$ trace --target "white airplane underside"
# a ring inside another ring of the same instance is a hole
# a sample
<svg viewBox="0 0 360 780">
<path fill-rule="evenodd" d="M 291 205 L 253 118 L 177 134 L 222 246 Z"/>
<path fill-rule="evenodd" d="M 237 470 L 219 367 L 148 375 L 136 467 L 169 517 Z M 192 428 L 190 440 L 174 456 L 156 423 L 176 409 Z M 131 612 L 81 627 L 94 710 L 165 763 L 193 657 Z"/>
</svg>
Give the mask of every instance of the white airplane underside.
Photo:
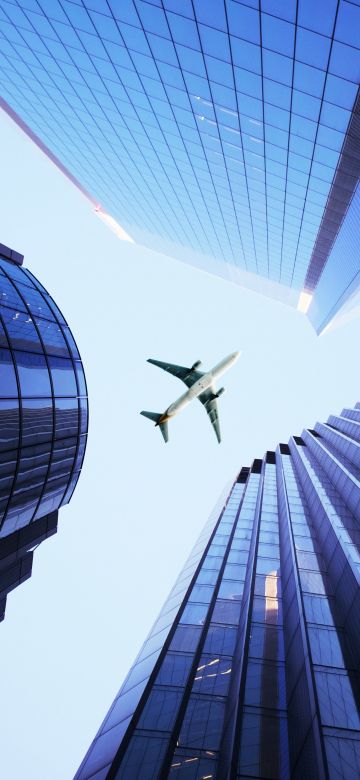
<svg viewBox="0 0 360 780">
<path fill-rule="evenodd" d="M 199 400 L 205 408 L 219 443 L 221 439 L 217 403 L 217 399 L 226 389 L 215 390 L 215 381 L 220 376 L 238 359 L 240 353 L 236 352 L 223 360 L 210 371 L 202 374 L 198 369 L 202 361 L 198 361 L 190 368 L 151 359 L 148 362 L 159 367 L 180 379 L 184 382 L 188 390 L 166 409 L 164 413 L 160 414 L 147 411 L 140 411 L 142 415 L 153 421 L 159 427 L 165 441 L 168 442 L 168 421 L 177 414 L 195 398 Z"/>
</svg>

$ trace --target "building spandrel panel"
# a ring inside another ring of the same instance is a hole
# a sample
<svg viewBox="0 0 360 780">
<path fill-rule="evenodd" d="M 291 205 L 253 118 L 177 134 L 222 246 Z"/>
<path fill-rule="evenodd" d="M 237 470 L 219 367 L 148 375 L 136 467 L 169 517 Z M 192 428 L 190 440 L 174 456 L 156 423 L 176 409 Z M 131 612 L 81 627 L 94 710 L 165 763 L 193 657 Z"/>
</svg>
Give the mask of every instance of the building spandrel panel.
<svg viewBox="0 0 360 780">
<path fill-rule="evenodd" d="M 87 393 L 79 354 L 64 318 L 57 315 L 59 311 L 40 283 L 22 267 L 23 256 L 0 244 L 0 594 L 3 618 L 7 593 L 31 575 L 33 549 L 44 539 L 56 532 L 59 507 L 69 502 L 82 467 L 87 437 Z"/>
<path fill-rule="evenodd" d="M 313 3 L 309 0 L 288 3 L 227 1 L 203 2 L 125 0 L 121 2 L 53 0 L 0 0 L 0 103 L 88 196 L 98 211 L 114 226 L 117 222 L 134 241 L 296 305 L 301 291 L 300 308 L 306 310 L 328 260 L 333 243 L 359 179 L 358 130 L 358 92 L 360 69 L 360 8 L 347 0 Z M 320 299 L 323 319 L 328 318 L 333 301 Z M 342 285 L 341 263 L 333 259 L 336 268 Z"/>
<path fill-rule="evenodd" d="M 360 484 L 352 472 L 360 453 L 357 431 L 360 403 L 353 409 L 343 409 L 342 414 L 301 433 L 241 471 L 206 526 L 188 563 L 169 597 L 171 603 L 177 593 L 177 605 L 168 625 L 160 633 L 154 626 L 77 773 L 75 779 L 162 780 L 168 777 L 186 780 L 258 778 L 273 780 L 354 778 L 358 775 L 360 734 L 360 694 L 358 676 L 360 657 Z M 348 444 L 344 458 L 344 422 Z M 347 491 L 347 480 L 353 478 L 352 491 Z M 169 600 L 160 614 L 169 614 Z"/>
</svg>

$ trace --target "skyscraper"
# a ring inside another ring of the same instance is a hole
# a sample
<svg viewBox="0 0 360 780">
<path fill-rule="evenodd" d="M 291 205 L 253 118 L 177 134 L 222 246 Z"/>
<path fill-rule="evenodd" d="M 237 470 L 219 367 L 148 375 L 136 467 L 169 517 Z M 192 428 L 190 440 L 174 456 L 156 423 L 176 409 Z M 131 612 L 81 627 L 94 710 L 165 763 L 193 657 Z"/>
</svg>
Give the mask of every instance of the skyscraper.
<svg viewBox="0 0 360 780">
<path fill-rule="evenodd" d="M 227 497 L 211 516 L 76 775 L 76 780 L 164 780 L 169 777 L 181 780 L 223 780 L 243 778 L 318 780 L 322 778 L 354 780 L 360 775 L 360 690 L 359 686 L 360 634 L 360 403 L 353 409 L 347 409 L 293 438 L 240 472 Z"/>
<path fill-rule="evenodd" d="M 23 256 L 1 244 L 0 249 L 0 620 L 4 617 L 7 593 L 31 575 L 33 550 L 41 541 L 56 532 L 59 508 L 70 501 L 80 474 L 86 446 L 88 411 L 86 384 L 80 356 L 68 325 L 52 298 L 34 276 L 22 266 Z"/>
<path fill-rule="evenodd" d="M 0 104 L 74 181 L 112 226 L 118 222 L 130 237 L 137 242 L 263 292 L 305 310 L 319 333 L 359 285 L 359 145 L 360 9 L 357 1 L 339 0 L 165 0 L 0 0 Z"/>
</svg>

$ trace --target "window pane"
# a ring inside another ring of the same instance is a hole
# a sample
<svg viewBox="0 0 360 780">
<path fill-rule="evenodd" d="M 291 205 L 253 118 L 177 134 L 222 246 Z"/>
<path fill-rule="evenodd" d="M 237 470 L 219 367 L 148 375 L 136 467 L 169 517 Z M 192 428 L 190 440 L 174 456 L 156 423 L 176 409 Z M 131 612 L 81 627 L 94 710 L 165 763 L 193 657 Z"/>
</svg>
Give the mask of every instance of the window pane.
<svg viewBox="0 0 360 780">
<path fill-rule="evenodd" d="M 214 657 L 214 655 L 203 655 L 200 660 L 195 676 L 193 686 L 193 691 L 196 692 L 214 695 L 221 695 L 226 696 L 229 686 L 231 673 L 232 669 L 231 664 L 231 660 Z"/>
<path fill-rule="evenodd" d="M 22 297 L 23 297 L 28 308 L 32 314 L 52 320 L 55 319 L 43 296 L 38 290 L 22 284 L 17 284 L 17 288 Z"/>
<path fill-rule="evenodd" d="M 225 710 L 225 702 L 221 701 L 205 700 L 196 696 L 191 696 L 186 711 L 180 732 L 179 741 L 180 745 L 211 750 L 215 750 L 219 749 L 222 732 L 222 728 Z"/>
<path fill-rule="evenodd" d="M 42 442 L 51 441 L 53 434 L 53 409 L 51 400 L 29 399 L 22 400 L 22 445 L 26 446 L 38 444 Z"/>
<path fill-rule="evenodd" d="M 77 435 L 78 427 L 78 400 L 75 398 L 63 399 L 55 398 L 55 436 L 60 438 L 63 437 Z"/>
<path fill-rule="evenodd" d="M 77 396 L 77 386 L 76 384 L 72 361 L 61 358 L 58 358 L 50 356 L 49 360 L 55 395 L 64 396 Z"/>
<path fill-rule="evenodd" d="M 196 604 L 187 604 L 185 608 L 180 620 L 180 623 L 184 623 L 198 625 L 203 625 L 207 614 L 208 609 L 208 605 Z"/>
<path fill-rule="evenodd" d="M 155 682 L 159 685 L 184 686 L 187 681 L 193 658 L 193 655 L 186 655 L 182 653 L 177 653 L 168 652 L 163 661 L 159 672 Z"/>
<path fill-rule="evenodd" d="M 0 302 L 2 306 L 9 307 L 18 311 L 26 311 L 26 307 L 11 281 L 0 272 Z"/>
<path fill-rule="evenodd" d="M 66 343 L 61 331 L 60 325 L 56 322 L 55 322 L 41 318 L 36 318 L 36 324 L 40 332 L 44 344 L 45 352 L 49 354 L 65 357 L 68 357 L 69 353 Z"/>
<path fill-rule="evenodd" d="M 0 396 L 4 398 L 9 397 L 18 397 L 17 383 L 12 359 L 10 351 L 4 349 L 0 349 Z"/>
<path fill-rule="evenodd" d="M 22 396 L 51 396 L 51 389 L 48 371 L 46 362 L 44 356 L 23 352 L 15 352 L 15 357 L 17 365 Z"/>
<path fill-rule="evenodd" d="M 43 351 L 39 337 L 33 322 L 29 314 L 24 312 L 19 312 L 9 309 L 3 309 L 2 314 L 3 320 L 10 344 L 13 349 L 21 349 L 29 351 L 42 353 Z"/>
<path fill-rule="evenodd" d="M 189 651 L 190 652 L 196 650 L 201 634 L 202 629 L 194 626 L 179 625 L 176 630 L 170 645 L 170 649 L 185 652 Z"/>
<path fill-rule="evenodd" d="M 165 731 L 170 731 L 174 723 L 183 694 L 183 689 L 173 690 L 165 688 L 154 687 L 151 692 L 148 698 L 144 709 L 138 723 L 138 728 Z"/>
<path fill-rule="evenodd" d="M 19 428 L 19 409 L 17 400 L 0 400 L 0 450 L 10 450 L 18 446 Z"/>
</svg>

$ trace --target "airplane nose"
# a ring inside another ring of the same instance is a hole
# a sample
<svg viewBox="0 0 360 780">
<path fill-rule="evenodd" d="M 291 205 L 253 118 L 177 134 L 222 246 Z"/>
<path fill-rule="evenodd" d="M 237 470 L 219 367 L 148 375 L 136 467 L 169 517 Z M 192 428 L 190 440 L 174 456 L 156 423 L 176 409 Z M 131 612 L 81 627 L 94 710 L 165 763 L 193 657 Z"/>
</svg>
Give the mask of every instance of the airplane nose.
<svg viewBox="0 0 360 780">
<path fill-rule="evenodd" d="M 240 356 L 241 355 L 241 351 L 237 351 L 233 353 L 232 353 L 230 357 L 235 362 Z"/>
</svg>

